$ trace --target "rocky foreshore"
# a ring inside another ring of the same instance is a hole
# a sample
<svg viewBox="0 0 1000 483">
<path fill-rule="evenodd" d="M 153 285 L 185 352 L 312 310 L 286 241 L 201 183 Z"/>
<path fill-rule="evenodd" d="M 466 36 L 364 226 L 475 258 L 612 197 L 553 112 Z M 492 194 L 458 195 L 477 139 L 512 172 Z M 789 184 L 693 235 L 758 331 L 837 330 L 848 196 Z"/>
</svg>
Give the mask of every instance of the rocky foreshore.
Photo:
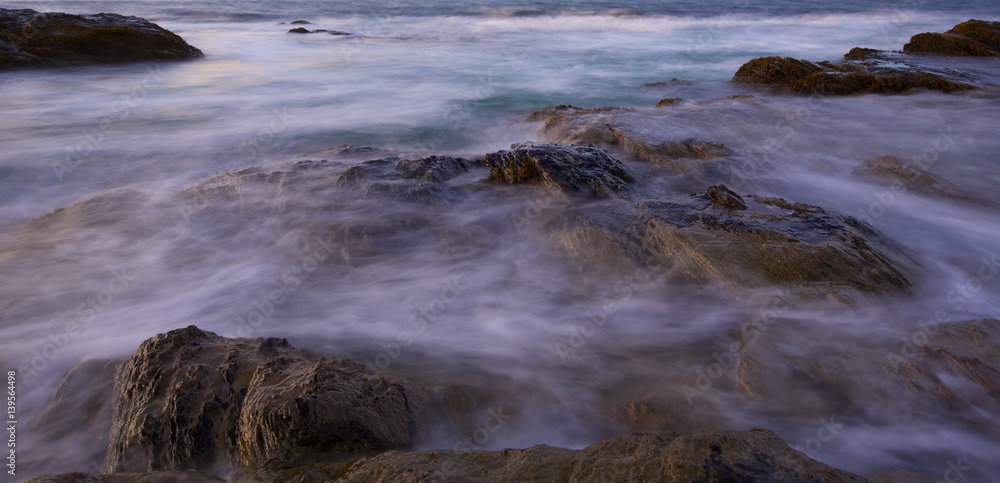
<svg viewBox="0 0 1000 483">
<path fill-rule="evenodd" d="M 175 34 L 153 23 L 138 17 L 106 13 L 91 15 L 74 15 L 62 13 L 43 13 L 28 9 L 13 10 L 0 8 L 0 69 L 120 63 L 144 61 L 188 59 L 203 56 L 202 52 Z"/>
<path fill-rule="evenodd" d="M 937 90 L 944 92 L 966 91 L 978 88 L 981 84 L 975 77 L 965 73 L 932 65 L 920 57 L 927 54 L 993 57 L 1000 56 L 1000 22 L 969 20 L 944 33 L 924 33 L 913 36 L 900 53 L 861 48 L 852 49 L 840 63 L 814 62 L 786 57 L 768 57 L 753 59 L 742 66 L 732 78 L 737 83 L 769 87 L 800 93 L 830 95 L 842 95 L 872 93 L 900 93 L 915 89 Z"/>
<path fill-rule="evenodd" d="M 768 430 L 698 432 L 687 436 L 669 432 L 639 432 L 613 436 L 577 451 L 539 445 L 522 450 L 474 451 L 466 445 L 442 450 L 408 451 L 424 431 L 489 414 L 483 403 L 497 397 L 467 385 L 431 388 L 367 373 L 364 366 L 345 359 L 333 359 L 295 348 L 283 339 L 227 339 L 191 326 L 154 337 L 143 343 L 132 357 L 117 367 L 113 392 L 112 434 L 103 474 L 42 475 L 28 481 L 37 482 L 101 481 L 105 482 L 218 481 L 210 473 L 240 481 L 666 481 L 867 481 L 862 477 L 828 467 L 789 447 L 784 441 Z M 496 416 L 484 425 L 503 425 L 502 417 Z M 450 429 L 462 434 L 461 424 Z"/>
</svg>

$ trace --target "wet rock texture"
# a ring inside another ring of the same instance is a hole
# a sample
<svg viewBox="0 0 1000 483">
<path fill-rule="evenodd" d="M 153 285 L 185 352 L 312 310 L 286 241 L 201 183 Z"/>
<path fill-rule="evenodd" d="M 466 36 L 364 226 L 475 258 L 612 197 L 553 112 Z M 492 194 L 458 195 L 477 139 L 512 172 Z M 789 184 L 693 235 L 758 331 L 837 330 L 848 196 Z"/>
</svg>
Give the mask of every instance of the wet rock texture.
<svg viewBox="0 0 1000 483">
<path fill-rule="evenodd" d="M 904 52 L 915 54 L 935 54 L 961 56 L 976 56 L 995 57 L 1000 56 L 1000 22 L 994 22 L 978 20 L 970 20 L 957 25 L 944 33 L 923 33 L 915 35 L 904 47 Z"/>
<path fill-rule="evenodd" d="M 182 469 L 207 469 L 222 465 L 252 468 L 310 462 L 320 458 L 336 460 L 411 445 L 416 409 L 414 390 L 382 378 L 368 378 L 363 373 L 363 367 L 343 359 L 333 360 L 293 348 L 283 339 L 226 339 L 192 326 L 149 338 L 120 369 L 116 378 L 111 441 L 104 467 L 109 472 L 128 472 Z"/>
<path fill-rule="evenodd" d="M 602 149 L 591 147 L 579 147 L 557 144 L 520 143 L 512 145 L 510 149 L 486 155 L 486 163 L 489 168 L 493 179 L 511 184 L 524 183 L 539 183 L 549 188 L 573 193 L 580 192 L 591 194 L 598 197 L 608 197 L 624 190 L 635 178 L 622 162 L 609 156 Z"/>
<path fill-rule="evenodd" d="M 56 66 L 185 59 L 203 56 L 200 50 L 189 45 L 177 35 L 141 18 L 104 13 L 93 15 L 73 15 L 62 13 L 42 13 L 27 9 L 16 10 L 0 9 L 0 69 L 23 67 Z"/>
<path fill-rule="evenodd" d="M 742 66 L 733 77 L 735 83 L 763 86 L 771 86 L 798 93 L 829 95 L 842 95 L 876 93 L 899 93 L 914 89 L 936 90 L 946 92 L 971 90 L 977 88 L 958 76 L 938 71 L 916 67 L 887 67 L 884 63 L 868 61 L 847 61 L 836 64 L 830 63 L 818 64 L 786 57 L 765 57 L 751 60 Z"/>
<path fill-rule="evenodd" d="M 964 73 L 923 64 L 917 57 L 857 47 L 848 52 L 841 63 L 821 62 L 817 63 L 785 57 L 766 57 L 754 59 L 743 65 L 732 78 L 735 83 L 772 87 L 794 92 L 825 95 L 843 95 L 873 93 L 900 93 L 915 89 L 937 90 L 944 92 L 966 91 L 980 87 L 974 77 Z M 1000 56 L 1000 22 L 970 20 L 956 26 L 945 33 L 924 33 L 913 36 L 903 49 L 904 54 L 934 54 L 958 56 Z"/>
</svg>

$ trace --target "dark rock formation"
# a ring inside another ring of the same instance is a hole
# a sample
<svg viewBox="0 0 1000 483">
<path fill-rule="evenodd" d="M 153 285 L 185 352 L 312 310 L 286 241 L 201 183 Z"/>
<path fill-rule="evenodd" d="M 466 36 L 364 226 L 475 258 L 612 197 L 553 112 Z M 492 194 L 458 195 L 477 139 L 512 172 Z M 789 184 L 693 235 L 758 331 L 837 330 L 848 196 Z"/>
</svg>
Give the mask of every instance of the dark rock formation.
<svg viewBox="0 0 1000 483">
<path fill-rule="evenodd" d="M 926 89 L 947 92 L 970 90 L 977 87 L 954 76 L 928 68 L 887 66 L 883 63 L 860 62 L 849 60 L 839 64 L 823 63 L 822 65 L 785 57 L 767 57 L 752 60 L 743 65 L 734 76 L 733 81 L 744 84 L 775 87 L 794 92 L 827 95 L 843 95 L 873 93 L 899 93 L 914 89 Z M 873 53 L 855 50 L 848 54 L 849 58 L 869 58 Z"/>
<path fill-rule="evenodd" d="M 297 28 L 293 28 L 289 30 L 288 29 L 288 33 L 304 34 L 313 33 L 310 30 L 303 27 L 299 27 Z"/>
<path fill-rule="evenodd" d="M 624 190 L 626 186 L 634 181 L 634 177 L 623 163 L 607 155 L 603 150 L 593 147 L 578 147 L 561 144 L 518 143 L 511 146 L 508 150 L 486 155 L 486 165 L 490 170 L 492 179 L 512 184 L 521 183 L 539 183 L 551 189 L 568 193 L 584 193 L 597 197 L 609 197 Z"/>
<path fill-rule="evenodd" d="M 59 13 L 40 13 L 29 9 L 16 10 L 0 9 L 0 69 L 22 67 L 56 66 L 184 59 L 202 56 L 202 51 L 189 45 L 177 35 L 141 18 L 114 14 L 74 15 Z"/>
<path fill-rule="evenodd" d="M 436 481 L 483 481 L 510 482 L 535 481 L 597 482 L 610 481 L 638 483 L 652 481 L 687 482 L 695 481 L 784 482 L 816 481 L 833 482 L 867 482 L 863 477 L 830 467 L 794 450 L 770 430 L 754 429 L 749 431 L 703 432 L 688 436 L 666 433 L 639 432 L 607 438 L 579 451 L 540 445 L 524 449 L 507 449 L 500 451 L 455 451 L 435 450 L 408 452 L 392 451 L 346 463 L 323 463 L 285 470 L 272 471 L 247 481 L 344 482 L 394 481 L 405 482 Z M 167 473 L 94 475 L 94 481 L 112 483 L 151 483 L 163 481 L 218 481 L 195 473 Z M 29 481 L 36 483 L 60 483 L 80 480 L 91 475 L 69 474 L 38 477 Z"/>
<path fill-rule="evenodd" d="M 756 429 L 748 431 L 707 432 L 686 436 L 669 433 L 639 432 L 607 438 L 578 451 L 540 445 L 525 449 L 507 449 L 500 451 L 445 451 L 391 452 L 358 460 L 350 465 L 319 465 L 297 471 L 298 482 L 334 481 L 343 482 L 388 481 L 416 482 L 421 481 L 483 481 L 512 482 L 531 481 L 600 482 L 606 481 L 629 482 L 667 481 L 672 482 L 711 481 L 769 482 L 827 481 L 832 482 L 866 482 L 862 477 L 826 466 L 792 449 L 771 431 Z M 293 475 L 287 474 L 275 480 L 288 480 Z"/>
<path fill-rule="evenodd" d="M 959 56 L 974 56 L 995 57 L 1000 56 L 1000 22 L 993 22 L 978 20 L 970 20 L 957 25 L 945 33 L 923 33 L 914 35 L 904 47 L 904 52 L 912 54 L 937 54 Z"/>
<path fill-rule="evenodd" d="M 946 188 L 928 174 L 908 166 L 893 156 L 880 156 L 866 160 L 852 170 L 852 176 L 879 183 L 897 183 L 905 190 L 920 194 L 955 198 L 959 198 L 956 194 Z"/>
<path fill-rule="evenodd" d="M 127 472 L 184 469 L 205 469 L 232 464 L 244 468 L 291 465 L 326 460 L 342 460 L 389 449 L 407 447 L 411 444 L 417 408 L 416 391 L 382 378 L 365 377 L 364 367 L 344 359 L 332 360 L 292 347 L 283 339 L 226 339 L 192 326 L 156 336 L 143 343 L 117 373 L 112 434 L 104 469 L 110 472 Z"/>
<path fill-rule="evenodd" d="M 666 107 L 671 106 L 683 101 L 683 99 L 679 98 L 664 98 L 657 103 L 655 107 Z"/>
</svg>

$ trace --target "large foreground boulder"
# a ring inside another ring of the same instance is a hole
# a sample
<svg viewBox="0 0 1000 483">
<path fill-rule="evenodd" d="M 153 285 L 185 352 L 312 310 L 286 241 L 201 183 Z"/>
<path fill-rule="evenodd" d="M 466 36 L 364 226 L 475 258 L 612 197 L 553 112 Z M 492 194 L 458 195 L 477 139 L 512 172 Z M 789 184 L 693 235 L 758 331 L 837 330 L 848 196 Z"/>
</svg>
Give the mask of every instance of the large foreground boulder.
<svg viewBox="0 0 1000 483">
<path fill-rule="evenodd" d="M 0 69 L 23 67 L 56 66 L 184 59 L 203 56 L 200 50 L 188 44 L 179 36 L 157 25 L 139 17 L 103 13 L 94 15 L 74 15 L 62 13 L 42 13 L 28 9 L 12 10 L 0 8 Z"/>
<path fill-rule="evenodd" d="M 191 326 L 155 336 L 143 343 L 117 373 L 111 441 L 104 467 L 108 472 L 135 472 L 182 469 L 206 469 L 232 465 L 245 468 L 294 465 L 322 460 L 341 460 L 390 449 L 407 448 L 412 442 L 416 404 L 414 390 L 382 378 L 366 377 L 364 367 L 344 359 L 333 360 L 291 347 L 285 339 L 227 339 Z"/>
</svg>

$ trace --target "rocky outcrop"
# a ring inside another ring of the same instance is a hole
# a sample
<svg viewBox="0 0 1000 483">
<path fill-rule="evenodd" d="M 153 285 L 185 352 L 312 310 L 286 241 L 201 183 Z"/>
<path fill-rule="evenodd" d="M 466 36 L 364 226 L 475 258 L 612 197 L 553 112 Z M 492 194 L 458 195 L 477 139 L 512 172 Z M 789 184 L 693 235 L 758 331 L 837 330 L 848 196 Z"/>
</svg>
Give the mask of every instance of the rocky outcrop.
<svg viewBox="0 0 1000 483">
<path fill-rule="evenodd" d="M 303 483 L 326 481 L 351 482 L 384 481 L 416 482 L 421 481 L 446 481 L 465 482 L 484 481 L 507 482 L 535 481 L 596 482 L 644 482 L 653 481 L 676 482 L 707 481 L 776 482 L 822 481 L 833 482 L 866 482 L 866 478 L 824 465 L 791 448 L 771 431 L 755 429 L 748 431 L 705 432 L 682 437 L 674 433 L 639 432 L 610 437 L 577 451 L 540 445 L 524 449 L 507 449 L 500 451 L 442 451 L 392 452 L 361 459 L 349 465 L 319 465 L 271 477 L 278 481 L 296 480 Z"/>
<path fill-rule="evenodd" d="M 404 482 L 439 481 L 472 482 L 478 481 L 507 482 L 537 481 L 596 482 L 612 481 L 637 483 L 652 481 L 677 482 L 705 481 L 776 482 L 822 481 L 827 482 L 867 482 L 863 477 L 830 467 L 794 450 L 773 432 L 761 428 L 748 431 L 704 432 L 686 436 L 669 433 L 641 432 L 610 437 L 577 451 L 540 445 L 524 449 L 507 449 L 500 451 L 458 451 L 432 450 L 408 452 L 392 451 L 346 463 L 324 463 L 245 476 L 238 481 L 263 481 L 308 483 L 329 481 L 344 482 L 395 481 Z M 152 483 L 162 481 L 219 481 L 193 472 L 157 472 L 144 475 L 130 474 L 92 475 L 74 474 L 41 476 L 28 481 L 35 483 L 59 483 L 84 480 L 92 476 L 94 481 L 112 483 Z"/>
<path fill-rule="evenodd" d="M 490 170 L 492 179 L 509 184 L 526 183 L 537 183 L 553 190 L 568 193 L 583 193 L 597 197 L 609 197 L 621 192 L 635 179 L 628 168 L 620 161 L 609 156 L 603 150 L 593 147 L 579 147 L 561 144 L 520 143 L 512 145 L 510 149 L 486 155 L 486 165 Z"/>
<path fill-rule="evenodd" d="M 114 14 L 74 15 L 59 13 L 41 13 L 28 9 L 16 10 L 0 9 L 0 69 L 24 67 L 57 66 L 133 62 L 142 61 L 186 59 L 203 56 L 200 50 L 187 44 L 184 40 L 175 34 L 141 18 Z"/>
<path fill-rule="evenodd" d="M 826 63 L 818 64 L 786 57 L 769 57 L 754 59 L 743 65 L 732 78 L 735 83 L 774 87 L 793 92 L 826 95 L 842 95 L 876 93 L 900 93 L 915 89 L 925 89 L 946 92 L 970 90 L 977 87 L 956 76 L 927 67 L 908 66 L 902 67 L 884 62 L 871 62 L 870 54 L 855 49 L 847 57 L 865 59 L 860 61 L 848 60 L 840 64 Z"/>
<path fill-rule="evenodd" d="M 908 43 L 903 48 L 904 52 L 912 54 L 936 54 L 958 56 L 971 56 L 994 57 L 1000 56 L 1000 22 L 994 22 L 978 20 L 970 20 L 957 25 L 944 33 L 923 33 L 914 35 Z"/>
<path fill-rule="evenodd" d="M 248 470 L 294 466 L 322 461 L 340 461 L 411 445 L 419 421 L 426 421 L 423 401 L 429 397 L 425 391 L 380 377 L 366 376 L 364 366 L 344 359 L 331 359 L 291 347 L 285 339 L 227 339 L 191 326 L 156 336 L 143 343 L 132 357 L 121 366 L 116 378 L 111 440 L 104 466 L 109 472 L 133 472 L 188 469 L 209 470 L 230 465 Z"/>
</svg>

